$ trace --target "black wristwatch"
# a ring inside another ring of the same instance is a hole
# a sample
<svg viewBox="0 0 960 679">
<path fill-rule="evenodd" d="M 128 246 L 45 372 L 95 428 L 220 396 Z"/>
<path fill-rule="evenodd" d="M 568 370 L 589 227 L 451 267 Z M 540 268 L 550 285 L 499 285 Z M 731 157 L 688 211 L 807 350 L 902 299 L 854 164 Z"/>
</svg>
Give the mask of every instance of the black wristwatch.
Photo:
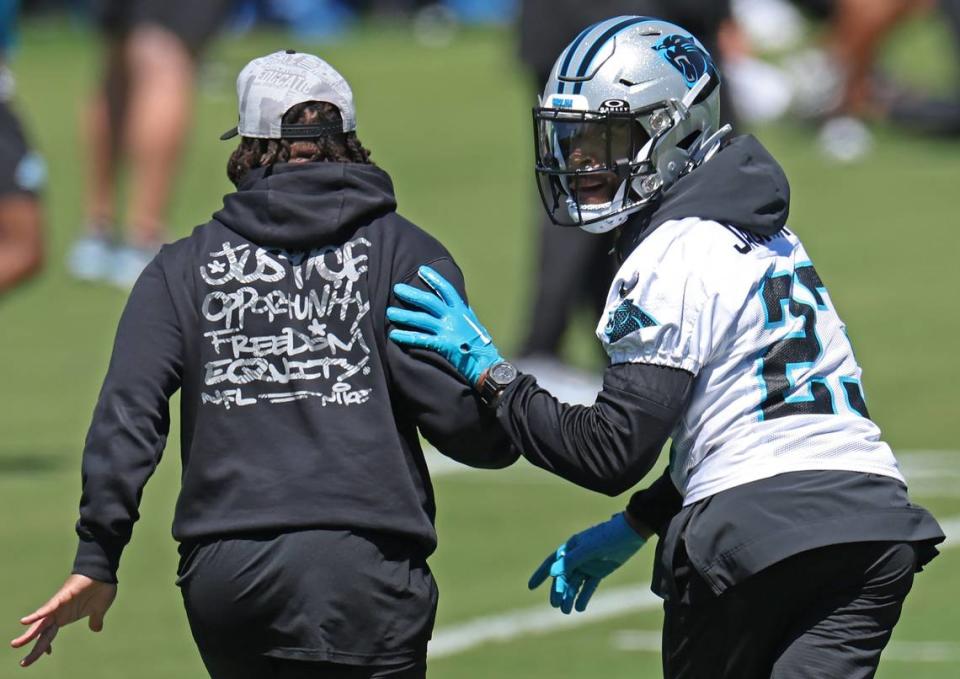
<svg viewBox="0 0 960 679">
<path fill-rule="evenodd" d="M 518 377 L 518 371 L 514 365 L 506 361 L 501 361 L 488 368 L 482 375 L 477 386 L 480 399 L 487 407 L 495 407 L 503 390 Z"/>
</svg>

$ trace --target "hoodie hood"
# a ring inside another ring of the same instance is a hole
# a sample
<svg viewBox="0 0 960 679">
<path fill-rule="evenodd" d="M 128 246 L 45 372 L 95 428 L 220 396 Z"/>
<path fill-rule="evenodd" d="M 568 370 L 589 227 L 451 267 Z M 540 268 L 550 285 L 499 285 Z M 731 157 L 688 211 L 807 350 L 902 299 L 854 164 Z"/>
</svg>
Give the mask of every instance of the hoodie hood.
<svg viewBox="0 0 960 679">
<path fill-rule="evenodd" d="M 789 212 L 790 187 L 782 168 L 757 139 L 750 134 L 732 139 L 710 160 L 683 177 L 665 191 L 658 204 L 633 216 L 623 228 L 617 246 L 618 256 L 622 262 L 648 235 L 664 222 L 691 217 L 696 217 L 737 227 L 760 236 L 772 236 L 786 225 Z"/>
<path fill-rule="evenodd" d="M 295 250 L 306 250 L 342 241 L 359 226 L 396 209 L 396 201 L 391 179 L 384 171 L 373 165 L 331 162 L 310 162 L 306 163 L 283 163 L 251 171 L 234 193 L 225 196 L 223 208 L 213 215 L 214 219 L 258 245 Z"/>
</svg>

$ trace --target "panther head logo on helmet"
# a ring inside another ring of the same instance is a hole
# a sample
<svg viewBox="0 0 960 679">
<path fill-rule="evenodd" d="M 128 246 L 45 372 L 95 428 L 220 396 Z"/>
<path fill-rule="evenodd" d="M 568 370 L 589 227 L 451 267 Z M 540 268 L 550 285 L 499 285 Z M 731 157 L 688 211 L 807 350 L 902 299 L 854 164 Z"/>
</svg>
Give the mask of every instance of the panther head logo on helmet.
<svg viewBox="0 0 960 679">
<path fill-rule="evenodd" d="M 719 73 L 710 56 L 692 37 L 675 34 L 666 36 L 652 48 L 658 52 L 675 68 L 681 73 L 689 87 L 693 87 L 704 74 L 708 73 L 719 82 Z"/>
</svg>

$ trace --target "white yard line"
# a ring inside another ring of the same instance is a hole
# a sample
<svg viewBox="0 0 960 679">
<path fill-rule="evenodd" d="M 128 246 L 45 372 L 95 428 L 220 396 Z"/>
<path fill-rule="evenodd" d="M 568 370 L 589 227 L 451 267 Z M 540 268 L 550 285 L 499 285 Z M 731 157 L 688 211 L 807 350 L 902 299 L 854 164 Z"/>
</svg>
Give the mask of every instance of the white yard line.
<svg viewBox="0 0 960 679">
<path fill-rule="evenodd" d="M 883 661 L 888 662 L 930 662 L 939 663 L 960 661 L 960 643 L 953 642 L 907 641 L 892 641 L 883 652 Z M 657 630 L 620 630 L 611 636 L 611 646 L 619 651 L 661 653 L 661 632 Z"/>
<path fill-rule="evenodd" d="M 455 655 L 492 642 L 512 641 L 523 636 L 540 635 L 599 622 L 633 612 L 658 609 L 662 602 L 650 590 L 648 583 L 599 591 L 592 599 L 587 613 L 564 615 L 551 607 L 544 601 L 541 605 L 478 618 L 436 630 L 429 646 L 429 657 L 433 659 Z M 944 642 L 898 642 L 891 645 L 883 657 L 897 660 L 950 661 L 960 656 L 960 645 Z M 939 548 L 943 550 L 960 546 L 960 516 L 953 516 L 939 522 L 948 538 Z M 639 637 L 631 637 L 625 642 L 626 637 L 615 637 L 615 644 L 633 644 L 637 647 L 623 650 L 649 650 L 653 632 L 645 632 Z"/>
<path fill-rule="evenodd" d="M 883 653 L 883 660 L 887 661 L 908 662 L 960 662 L 960 643 L 952 642 L 912 641 L 892 641 Z"/>
<path fill-rule="evenodd" d="M 598 592 L 592 599 L 587 613 L 564 615 L 551 607 L 544 601 L 542 605 L 475 619 L 435 631 L 429 646 L 430 659 L 454 655 L 490 642 L 515 640 L 519 636 L 543 634 L 566 628 L 571 628 L 612 618 L 634 611 L 659 608 L 663 602 L 650 591 L 649 584 L 613 588 L 605 592 Z"/>
</svg>

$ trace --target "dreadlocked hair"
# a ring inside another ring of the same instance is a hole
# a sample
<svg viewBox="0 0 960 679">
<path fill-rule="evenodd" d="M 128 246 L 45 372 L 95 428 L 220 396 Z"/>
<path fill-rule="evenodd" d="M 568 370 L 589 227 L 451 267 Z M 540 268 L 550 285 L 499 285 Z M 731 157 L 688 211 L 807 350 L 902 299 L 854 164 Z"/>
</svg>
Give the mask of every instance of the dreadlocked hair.
<svg viewBox="0 0 960 679">
<path fill-rule="evenodd" d="M 267 139 L 244 137 L 228 159 L 227 174 L 233 185 L 239 185 L 250 170 L 280 163 L 331 162 L 373 164 L 369 159 L 371 154 L 361 143 L 353 131 L 344 133 L 327 134 L 311 139 Z M 312 124 L 339 123 L 343 121 L 337 107 L 325 102 L 310 101 L 295 105 L 284 114 L 282 121 L 286 124 Z"/>
</svg>

